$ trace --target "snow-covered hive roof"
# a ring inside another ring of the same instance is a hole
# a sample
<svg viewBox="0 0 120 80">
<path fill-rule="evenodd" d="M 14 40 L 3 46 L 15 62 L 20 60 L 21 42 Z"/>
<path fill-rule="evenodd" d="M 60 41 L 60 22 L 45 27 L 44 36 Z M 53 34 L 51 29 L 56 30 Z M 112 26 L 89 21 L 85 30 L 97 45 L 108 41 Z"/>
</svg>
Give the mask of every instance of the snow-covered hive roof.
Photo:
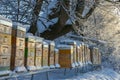
<svg viewBox="0 0 120 80">
<path fill-rule="evenodd" d="M 38 42 L 43 42 L 44 38 L 43 38 L 36 36 L 35 37 L 35 41 Z"/>
<path fill-rule="evenodd" d="M 21 31 L 26 31 L 26 28 L 24 27 L 25 26 L 17 22 L 13 22 L 13 27 L 16 29 L 23 30 Z"/>
<path fill-rule="evenodd" d="M 62 44 L 56 46 L 58 47 L 56 48 L 61 49 L 73 49 L 73 46 Z"/>
<path fill-rule="evenodd" d="M 0 24 L 1 24 L 12 27 L 12 21 L 11 20 L 4 17 L 0 15 Z"/>
<path fill-rule="evenodd" d="M 51 45 L 55 46 L 55 42 L 54 41 L 46 40 L 44 41 Z"/>
</svg>

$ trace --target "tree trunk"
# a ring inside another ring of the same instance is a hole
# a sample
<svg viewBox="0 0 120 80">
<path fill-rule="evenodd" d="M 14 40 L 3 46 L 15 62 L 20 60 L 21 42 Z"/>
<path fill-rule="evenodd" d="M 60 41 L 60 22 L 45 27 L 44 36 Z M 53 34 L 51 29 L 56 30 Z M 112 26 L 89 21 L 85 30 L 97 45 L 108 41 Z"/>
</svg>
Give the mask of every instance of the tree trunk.
<svg viewBox="0 0 120 80">
<path fill-rule="evenodd" d="M 39 12 L 40 12 L 43 1 L 44 0 L 36 0 L 36 4 L 33 10 L 32 20 L 31 23 L 30 27 L 28 31 L 29 32 L 35 35 L 35 34 L 37 30 L 37 21 L 39 16 Z"/>
<path fill-rule="evenodd" d="M 60 37 L 58 36 L 62 34 L 63 31 L 64 33 L 65 35 L 65 33 L 71 31 L 71 25 L 69 28 L 67 24 L 66 26 L 66 21 L 67 21 L 69 17 L 67 13 L 63 7 L 63 6 L 61 6 L 59 14 L 59 17 L 58 22 L 50 27 L 50 31 L 49 29 L 45 31 L 42 33 L 41 32 L 41 37 L 45 37 L 43 38 L 52 40 L 58 37 Z M 69 9 L 69 1 L 65 1 L 67 2 L 63 3 L 65 6 L 64 7 L 67 9 Z M 65 30 L 66 32 L 64 32 Z M 67 29 L 68 29 L 68 30 L 67 31 Z"/>
</svg>

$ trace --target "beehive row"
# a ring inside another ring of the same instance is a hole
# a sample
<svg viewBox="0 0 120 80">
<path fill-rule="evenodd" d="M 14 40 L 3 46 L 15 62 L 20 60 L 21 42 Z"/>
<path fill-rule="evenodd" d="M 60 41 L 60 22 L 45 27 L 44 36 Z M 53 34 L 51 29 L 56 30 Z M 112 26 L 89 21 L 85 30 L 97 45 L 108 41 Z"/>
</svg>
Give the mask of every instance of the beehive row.
<svg viewBox="0 0 120 80">
<path fill-rule="evenodd" d="M 79 44 L 74 41 L 68 41 L 62 40 L 58 46 L 56 47 L 55 43 L 52 41 L 45 40 L 42 38 L 28 34 L 26 34 L 26 29 L 21 24 L 17 23 L 11 23 L 13 22 L 0 16 L 0 55 L 0 72 L 3 71 L 10 71 L 10 70 L 18 72 L 20 71 L 33 70 L 37 70 L 43 68 L 53 68 L 62 66 L 60 67 L 63 68 L 68 68 L 82 66 L 88 64 L 98 65 L 101 64 L 101 56 L 99 52 L 98 48 L 94 47 L 93 48 L 89 48 L 88 45 L 82 44 L 84 43 Z"/>
<path fill-rule="evenodd" d="M 75 41 L 69 40 L 64 40 L 63 42 L 63 40 L 60 42 L 61 44 L 57 46 L 59 49 L 59 63 L 61 67 L 66 68 L 71 68 L 80 66 L 81 67 L 89 65 L 97 66 L 101 64 L 101 55 L 98 48 L 94 47 L 90 47 L 87 45 L 83 43 L 76 43 Z"/>
</svg>

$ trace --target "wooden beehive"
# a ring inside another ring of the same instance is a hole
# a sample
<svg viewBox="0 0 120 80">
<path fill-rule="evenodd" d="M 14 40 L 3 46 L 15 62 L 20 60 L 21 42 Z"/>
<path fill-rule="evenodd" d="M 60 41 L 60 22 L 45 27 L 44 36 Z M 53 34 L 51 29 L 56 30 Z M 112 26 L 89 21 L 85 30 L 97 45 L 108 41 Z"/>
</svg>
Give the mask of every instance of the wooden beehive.
<svg viewBox="0 0 120 80">
<path fill-rule="evenodd" d="M 76 42 L 72 40 L 64 40 L 59 43 L 69 45 L 73 46 L 73 61 L 76 67 L 77 65 L 78 67 L 78 64 L 76 60 Z"/>
<path fill-rule="evenodd" d="M 0 31 L 0 44 L 3 45 L 7 45 L 11 46 L 11 34 L 1 33 Z"/>
<path fill-rule="evenodd" d="M 83 60 L 83 54 L 82 49 L 82 45 L 80 43 L 79 50 L 79 62 L 80 66 L 82 66 Z"/>
<path fill-rule="evenodd" d="M 62 69 L 63 68 L 72 68 L 76 66 L 73 64 L 73 46 L 67 45 L 58 45 L 59 51 L 59 63 Z"/>
<path fill-rule="evenodd" d="M 24 62 L 24 58 L 25 44 L 25 40 L 26 28 L 24 28 L 22 24 L 17 23 L 13 23 L 12 34 L 12 48 L 11 63 L 11 70 L 14 70 L 18 72 L 21 71 L 25 71 Z"/>
<path fill-rule="evenodd" d="M 80 60 L 80 55 L 79 57 L 80 53 L 80 47 L 81 46 L 77 45 L 76 54 L 76 63 L 77 61 L 78 65 L 81 65 L 79 64 Z"/>
<path fill-rule="evenodd" d="M 25 66 L 26 66 L 28 70 L 35 70 L 36 69 L 35 66 L 35 37 L 31 35 L 27 35 L 26 37 L 25 44 Z"/>
<path fill-rule="evenodd" d="M 101 64 L 101 55 L 100 51 L 98 51 L 98 56 L 99 62 L 98 62 L 100 66 Z"/>
<path fill-rule="evenodd" d="M 87 63 L 90 64 L 91 64 L 91 58 L 89 46 L 87 44 Z"/>
<path fill-rule="evenodd" d="M 12 21 L 1 16 L 0 17 L 0 75 L 3 75 L 8 73 L 10 69 L 10 62 L 11 56 L 10 58 L 11 54 L 11 35 L 12 25 Z"/>
<path fill-rule="evenodd" d="M 100 65 L 100 63 L 99 65 L 100 61 L 99 62 L 100 58 L 99 54 L 100 56 L 99 49 L 95 47 L 91 47 L 93 48 L 90 48 L 91 58 L 92 64 L 95 66 Z"/>
<path fill-rule="evenodd" d="M 88 45 L 84 44 L 84 56 L 85 66 L 87 64 L 88 56 L 87 50 L 87 46 Z"/>
<path fill-rule="evenodd" d="M 59 62 L 59 49 L 53 49 L 55 50 L 54 53 L 55 51 L 54 58 L 54 64 L 56 68 L 59 68 L 60 67 Z"/>
<path fill-rule="evenodd" d="M 81 44 L 81 49 L 82 53 L 81 53 L 82 55 L 81 60 L 82 58 L 82 63 L 84 66 L 85 62 L 85 48 L 84 50 L 85 46 L 84 48 L 84 43 Z"/>
<path fill-rule="evenodd" d="M 54 63 L 54 53 L 55 45 L 54 41 L 50 41 L 46 40 L 46 41 L 49 45 L 48 58 L 48 66 L 50 66 L 50 68 L 55 68 Z"/>
<path fill-rule="evenodd" d="M 35 65 L 37 69 L 41 69 L 42 63 L 42 46 L 43 38 L 37 37 L 36 36 L 35 43 Z"/>
<path fill-rule="evenodd" d="M 48 65 L 48 53 L 49 47 L 48 43 L 44 42 L 43 41 L 43 45 L 42 58 L 42 67 L 45 68 L 49 68 Z"/>
</svg>

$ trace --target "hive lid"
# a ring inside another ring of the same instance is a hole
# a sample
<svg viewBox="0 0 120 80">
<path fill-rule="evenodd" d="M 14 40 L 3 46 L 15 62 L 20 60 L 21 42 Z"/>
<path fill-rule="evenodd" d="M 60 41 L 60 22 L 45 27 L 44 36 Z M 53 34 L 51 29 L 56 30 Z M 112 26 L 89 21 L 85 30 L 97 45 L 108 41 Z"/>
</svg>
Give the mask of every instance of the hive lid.
<svg viewBox="0 0 120 80">
<path fill-rule="evenodd" d="M 31 38 L 35 39 L 35 35 L 34 37 L 32 33 L 26 33 L 26 38 Z"/>
<path fill-rule="evenodd" d="M 64 45 L 60 44 L 62 45 L 57 45 L 57 48 L 60 49 L 73 49 L 73 46 L 68 45 Z"/>
<path fill-rule="evenodd" d="M 44 47 L 49 47 L 47 42 L 44 41 L 43 44 Z"/>
<path fill-rule="evenodd" d="M 61 41 L 60 42 L 60 43 L 65 44 L 75 44 L 77 43 L 73 40 L 63 40 Z"/>
<path fill-rule="evenodd" d="M 26 28 L 24 27 L 25 26 L 17 22 L 13 22 L 13 28 L 24 31 L 26 32 Z"/>
<path fill-rule="evenodd" d="M 50 40 L 44 40 L 50 45 L 51 45 L 55 46 L 55 42 Z"/>
<path fill-rule="evenodd" d="M 43 38 L 36 36 L 35 37 L 35 41 L 38 42 L 43 42 L 44 38 Z"/>
<path fill-rule="evenodd" d="M 12 21 L 11 20 L 6 18 L 2 16 L 0 16 L 0 24 L 1 24 L 12 27 Z"/>
</svg>

